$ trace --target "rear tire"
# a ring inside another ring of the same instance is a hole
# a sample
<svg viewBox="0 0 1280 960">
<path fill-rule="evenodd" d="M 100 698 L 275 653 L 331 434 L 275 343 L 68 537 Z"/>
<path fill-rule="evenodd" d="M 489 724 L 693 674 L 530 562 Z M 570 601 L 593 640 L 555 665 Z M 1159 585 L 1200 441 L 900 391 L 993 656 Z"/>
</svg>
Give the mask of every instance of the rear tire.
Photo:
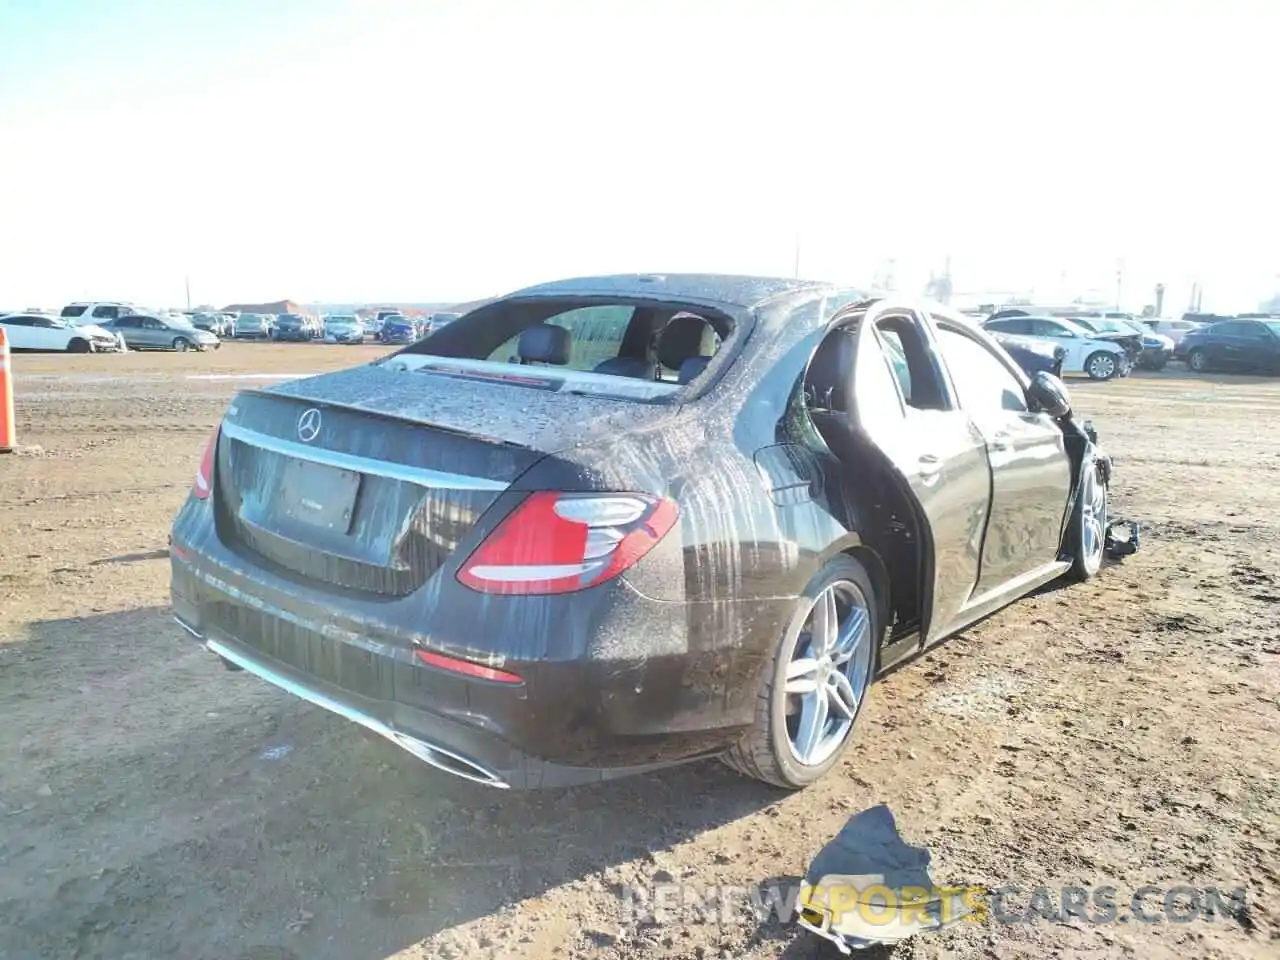
<svg viewBox="0 0 1280 960">
<path fill-rule="evenodd" d="M 776 648 L 757 699 L 755 721 L 751 729 L 722 758 L 727 765 L 747 776 L 790 790 L 802 789 L 825 775 L 840 759 L 851 740 L 878 664 L 882 628 L 872 582 L 860 563 L 843 554 L 830 560 L 806 587 Z"/>
<path fill-rule="evenodd" d="M 87 353 L 91 351 L 91 346 L 88 341 L 77 337 L 70 340 L 67 347 L 67 352 L 78 353 Z"/>
<path fill-rule="evenodd" d="M 1100 380 L 1109 380 L 1115 377 L 1119 371 L 1120 364 L 1115 355 L 1106 351 L 1098 350 L 1088 356 L 1084 364 L 1084 370 L 1091 379 Z"/>
<path fill-rule="evenodd" d="M 1196 348 L 1189 353 L 1187 360 L 1187 366 L 1192 372 L 1202 373 L 1207 371 L 1209 366 L 1207 353 L 1202 349 Z"/>
</svg>

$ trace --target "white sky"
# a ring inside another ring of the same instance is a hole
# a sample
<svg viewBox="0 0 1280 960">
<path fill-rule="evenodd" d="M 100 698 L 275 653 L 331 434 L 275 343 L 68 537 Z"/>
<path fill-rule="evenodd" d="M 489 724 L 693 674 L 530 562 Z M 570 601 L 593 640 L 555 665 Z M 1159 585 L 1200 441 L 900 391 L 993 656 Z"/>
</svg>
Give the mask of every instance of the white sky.
<svg viewBox="0 0 1280 960">
<path fill-rule="evenodd" d="M 458 300 L 496 294 L 530 282 L 598 272 L 698 270 L 791 275 L 797 236 L 802 238 L 801 275 L 865 284 L 892 257 L 901 288 L 915 290 L 950 253 L 956 289 L 1115 294 L 1117 261 L 1124 258 L 1124 306 L 1137 310 L 1166 281 L 1166 313 L 1185 309 L 1192 281 L 1203 283 L 1205 309 L 1248 310 L 1275 291 L 1280 258 L 1275 107 L 1280 3 L 1078 2 L 1074 3 L 642 2 L 397 2 L 320 0 L 259 12 L 252 3 L 84 2 L 34 14 L 35 0 L 0 0 L 0 307 L 57 306 L 70 299 L 103 298 L 182 306 L 189 274 L 193 301 Z"/>
</svg>

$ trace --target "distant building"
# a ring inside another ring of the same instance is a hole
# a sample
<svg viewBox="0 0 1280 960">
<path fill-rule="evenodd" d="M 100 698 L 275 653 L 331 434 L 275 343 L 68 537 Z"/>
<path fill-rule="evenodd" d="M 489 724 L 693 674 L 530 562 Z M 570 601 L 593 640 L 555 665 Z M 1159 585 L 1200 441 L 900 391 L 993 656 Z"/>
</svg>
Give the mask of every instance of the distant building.
<svg viewBox="0 0 1280 960">
<path fill-rule="evenodd" d="M 301 305 L 290 300 L 265 303 L 239 303 L 229 305 L 223 308 L 223 312 L 232 312 L 246 314 L 267 314 L 271 315 L 288 314 L 308 315 L 308 311 Z"/>
</svg>

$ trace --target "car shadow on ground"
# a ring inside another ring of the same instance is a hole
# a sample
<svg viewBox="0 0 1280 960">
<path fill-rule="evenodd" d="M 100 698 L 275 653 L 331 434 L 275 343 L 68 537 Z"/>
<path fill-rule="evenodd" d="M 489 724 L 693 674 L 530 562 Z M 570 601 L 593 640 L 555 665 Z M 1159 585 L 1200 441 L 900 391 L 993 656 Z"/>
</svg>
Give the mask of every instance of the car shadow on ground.
<svg viewBox="0 0 1280 960">
<path fill-rule="evenodd" d="M 152 560 L 164 559 L 169 556 L 169 552 L 166 548 L 157 550 L 121 555 L 89 561 L 87 566 L 98 566 L 110 564 L 126 564 Z"/>
<path fill-rule="evenodd" d="M 459 781 L 426 767 L 392 744 L 242 672 L 230 672 L 177 628 L 164 605 L 84 617 L 34 622 L 24 640 L 6 646 L 1 701 L 21 708 L 13 723 L 30 732 L 12 778 L 57 799 L 8 820 L 29 842 L 5 867 L 26 879 L 23 898 L 0 903 L 0 947 L 35 951 L 199 956 L 216 947 L 224 957 L 340 957 L 346 960 L 380 960 L 412 944 L 519 903 L 535 918 L 543 893 L 625 863 L 635 883 L 658 883 L 662 876 L 653 855 L 778 802 L 789 794 L 737 775 L 713 761 L 586 787 L 514 794 Z M 596 917 L 546 920 L 617 930 L 619 890 L 602 883 Z M 534 930 L 514 930 L 498 955 L 522 954 Z M 778 926 L 779 945 L 795 928 Z"/>
</svg>

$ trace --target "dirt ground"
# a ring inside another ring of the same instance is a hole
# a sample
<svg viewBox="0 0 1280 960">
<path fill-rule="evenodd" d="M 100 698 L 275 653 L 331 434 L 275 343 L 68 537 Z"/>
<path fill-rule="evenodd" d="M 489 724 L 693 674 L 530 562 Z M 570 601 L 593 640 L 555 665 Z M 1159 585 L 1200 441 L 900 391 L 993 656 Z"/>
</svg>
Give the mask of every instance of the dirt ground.
<svg viewBox="0 0 1280 960">
<path fill-rule="evenodd" d="M 681 910 L 669 923 L 623 924 L 621 886 L 666 881 L 742 887 L 792 883 L 851 814 L 885 803 L 908 842 L 929 848 L 936 881 L 1022 888 L 1114 885 L 1121 906 L 1142 885 L 1246 888 L 1247 906 L 1215 921 L 966 923 L 870 953 L 872 957 L 1280 957 L 1280 449 L 1280 381 L 1187 376 L 1181 369 L 1073 389 L 1116 458 L 1114 510 L 1145 521 L 1143 549 L 1085 585 L 1060 587 L 1019 602 L 893 673 L 873 690 L 857 745 L 829 778 L 801 794 L 783 794 L 708 763 L 588 788 L 515 796 L 447 779 L 353 725 L 221 665 L 179 631 L 169 618 L 166 537 L 210 431 L 245 374 L 298 375 L 374 357 L 376 348 L 232 344 L 211 355 L 15 356 L 20 450 L 0 464 L 0 957 L 218 958 L 236 960 L 532 957 L 823 957 L 833 951 L 790 923 Z"/>
</svg>

